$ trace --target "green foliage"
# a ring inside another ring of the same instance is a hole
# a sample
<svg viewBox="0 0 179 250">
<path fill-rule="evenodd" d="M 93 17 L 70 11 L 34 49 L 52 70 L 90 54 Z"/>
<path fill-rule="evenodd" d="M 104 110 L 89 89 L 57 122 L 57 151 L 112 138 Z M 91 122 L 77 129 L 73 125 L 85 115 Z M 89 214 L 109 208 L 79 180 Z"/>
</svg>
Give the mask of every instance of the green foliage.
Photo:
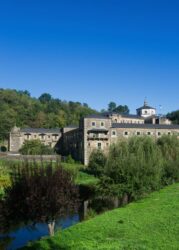
<svg viewBox="0 0 179 250">
<path fill-rule="evenodd" d="M 111 145 L 109 152 L 107 156 L 107 160 L 103 160 L 101 153 L 97 151 L 92 154 L 89 163 L 89 170 L 96 175 L 101 178 L 97 185 L 97 192 L 102 198 L 116 197 L 123 199 L 125 196 L 127 200 L 137 199 L 153 191 L 157 190 L 163 186 L 179 181 L 179 140 L 174 136 L 164 136 L 158 139 L 157 143 L 150 137 L 145 136 L 143 137 L 132 137 L 127 140 L 122 140 L 115 144 Z"/>
<path fill-rule="evenodd" d="M 127 105 L 121 105 L 117 106 L 114 110 L 114 112 L 122 113 L 127 114 L 129 114 L 130 111 Z"/>
<path fill-rule="evenodd" d="M 72 157 L 71 155 L 68 155 L 65 160 L 66 163 L 73 164 L 75 163 L 75 161 Z"/>
<path fill-rule="evenodd" d="M 33 243 L 28 243 L 30 244 L 22 249 L 33 250 L 39 249 L 44 250 L 56 249 L 87 250 L 92 250 L 96 249 L 101 250 L 148 250 L 152 249 L 159 250 L 159 249 L 166 250 L 178 250 L 179 214 L 178 209 L 179 205 L 179 201 L 178 197 L 179 193 L 179 184 L 175 184 L 165 188 L 161 191 L 152 193 L 149 197 L 139 201 L 131 203 L 125 207 L 116 209 L 105 213 L 90 220 L 80 223 L 62 231 L 58 231 L 53 238 L 47 237 Z"/>
<path fill-rule="evenodd" d="M 50 229 L 53 224 L 53 232 L 49 231 L 50 233 L 54 233 L 54 223 L 52 224 L 57 218 L 69 215 L 69 214 L 78 212 L 78 204 L 79 198 L 78 189 L 74 182 L 74 180 L 70 173 L 63 168 L 59 162 L 54 163 L 50 162 L 46 163 L 42 162 L 40 164 L 37 162 L 20 162 L 19 166 L 14 166 L 14 171 L 11 177 L 11 185 L 5 188 L 4 193 L 4 197 L 0 201 L 0 229 L 3 232 L 10 231 L 12 226 L 16 226 L 20 224 L 44 222 L 48 223 L 49 229 Z"/>
<path fill-rule="evenodd" d="M 160 138 L 159 138 L 157 143 L 162 153 L 164 164 L 164 171 L 162 181 L 163 179 L 163 184 L 166 185 L 179 181 L 179 141 L 176 136 L 164 136 Z"/>
<path fill-rule="evenodd" d="M 108 105 L 108 111 L 112 112 L 116 112 L 121 113 L 128 114 L 130 110 L 129 109 L 127 105 L 119 105 L 117 106 L 115 102 L 110 102 Z"/>
<path fill-rule="evenodd" d="M 88 171 L 95 176 L 97 176 L 98 177 L 102 175 L 104 171 L 104 167 L 106 163 L 106 157 L 102 151 L 98 149 L 99 150 L 95 150 L 91 153 L 88 166 Z"/>
<path fill-rule="evenodd" d="M 50 94 L 46 93 L 42 94 L 39 98 L 31 98 L 29 91 L 21 91 L 6 89 L 0 89 L 0 105 L 1 109 L 0 116 L 0 140 L 9 139 L 9 133 L 13 126 L 15 125 L 19 127 L 28 127 L 37 128 L 41 127 L 48 128 L 56 128 L 65 126 L 71 124 L 78 125 L 80 118 L 85 116 L 89 114 L 96 113 L 96 111 L 91 109 L 85 103 L 85 105 L 78 102 L 69 102 L 58 99 L 53 98 Z"/>
<path fill-rule="evenodd" d="M 159 150 L 157 146 L 150 137 L 134 137 L 128 140 L 121 141 L 117 144 L 111 146 L 107 162 L 105 169 L 105 174 L 113 180 L 118 190 L 120 188 L 119 194 L 127 193 L 130 198 L 134 199 L 161 187 L 162 165 L 162 158 Z"/>
<path fill-rule="evenodd" d="M 54 153 L 53 149 L 48 146 L 43 144 L 40 140 L 26 140 L 23 145 L 19 151 L 21 153 L 24 155 L 47 155 L 52 154 Z"/>
<path fill-rule="evenodd" d="M 94 218 L 97 214 L 95 210 L 91 208 L 90 207 L 87 211 L 87 213 L 84 219 L 87 220 Z"/>
<path fill-rule="evenodd" d="M 170 113 L 167 114 L 167 118 L 171 120 L 173 123 L 178 124 L 179 124 L 179 110 L 175 110 L 177 111 L 174 111 Z"/>
<path fill-rule="evenodd" d="M 52 96 L 51 95 L 47 93 L 43 93 L 39 98 L 40 102 L 45 103 L 50 102 L 52 98 Z"/>
<path fill-rule="evenodd" d="M 114 102 L 110 102 L 108 105 L 108 111 L 113 111 L 116 107 L 116 103 Z"/>
</svg>

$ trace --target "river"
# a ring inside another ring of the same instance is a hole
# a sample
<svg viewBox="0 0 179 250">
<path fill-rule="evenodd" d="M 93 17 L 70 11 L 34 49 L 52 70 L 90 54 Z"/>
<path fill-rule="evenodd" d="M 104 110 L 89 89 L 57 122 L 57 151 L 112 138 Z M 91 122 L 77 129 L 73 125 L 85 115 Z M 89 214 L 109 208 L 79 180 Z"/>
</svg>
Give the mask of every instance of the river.
<svg viewBox="0 0 179 250">
<path fill-rule="evenodd" d="M 43 223 L 39 223 L 34 226 L 29 225 L 25 226 L 23 226 L 5 235 L 0 234 L 0 250 L 15 250 L 26 245 L 30 241 L 34 241 L 39 239 L 44 236 L 48 235 L 48 231 L 47 224 Z M 62 229 L 64 229 L 73 225 L 79 222 L 80 218 L 79 214 L 75 214 L 75 215 L 67 217 L 66 219 L 59 219 L 56 221 L 55 230 Z"/>
</svg>

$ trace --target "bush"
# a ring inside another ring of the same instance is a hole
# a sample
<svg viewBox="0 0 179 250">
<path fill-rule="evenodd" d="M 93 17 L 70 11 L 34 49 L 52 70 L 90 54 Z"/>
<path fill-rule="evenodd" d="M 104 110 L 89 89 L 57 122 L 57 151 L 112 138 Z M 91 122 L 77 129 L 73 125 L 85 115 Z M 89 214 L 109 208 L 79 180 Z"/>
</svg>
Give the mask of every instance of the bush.
<svg viewBox="0 0 179 250">
<path fill-rule="evenodd" d="M 53 154 L 54 152 L 54 150 L 48 146 L 43 144 L 40 140 L 27 140 L 29 141 L 25 141 L 23 145 L 19 151 L 21 153 L 24 155 L 46 155 Z"/>
<path fill-rule="evenodd" d="M 111 179 L 109 179 L 109 184 L 111 181 L 111 188 L 108 187 L 111 196 L 111 192 L 112 192 L 119 197 L 122 198 L 124 194 L 127 194 L 128 199 L 135 199 L 161 187 L 162 165 L 162 156 L 155 142 L 151 138 L 147 137 L 134 137 L 127 140 L 121 141 L 118 143 L 111 146 L 106 164 L 104 174 Z M 101 182 L 102 186 L 104 189 L 104 182 Z M 104 191 L 107 192 L 107 189 Z"/>
<path fill-rule="evenodd" d="M 88 171 L 95 176 L 98 177 L 102 175 L 103 175 L 104 171 L 104 169 L 106 162 L 106 157 L 102 151 L 100 150 L 94 150 L 91 155 L 89 161 L 88 167 Z"/>
<path fill-rule="evenodd" d="M 158 145 L 162 153 L 163 159 L 164 160 L 163 167 L 164 168 L 162 180 L 164 185 L 166 185 L 179 181 L 179 141 L 176 136 L 164 136 L 160 138 L 159 138 L 157 142 Z"/>
<path fill-rule="evenodd" d="M 68 155 L 65 160 L 66 163 L 73 164 L 75 163 L 75 161 L 72 157 L 71 155 Z"/>
</svg>

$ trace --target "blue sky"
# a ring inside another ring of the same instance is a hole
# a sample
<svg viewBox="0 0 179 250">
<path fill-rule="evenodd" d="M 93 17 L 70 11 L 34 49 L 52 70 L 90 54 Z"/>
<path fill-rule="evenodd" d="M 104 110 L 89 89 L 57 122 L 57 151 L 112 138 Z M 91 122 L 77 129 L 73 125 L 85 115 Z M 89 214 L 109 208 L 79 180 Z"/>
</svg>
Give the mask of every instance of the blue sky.
<svg viewBox="0 0 179 250">
<path fill-rule="evenodd" d="M 86 102 L 92 107 L 99 110 L 106 107 L 110 101 L 114 101 L 118 104 L 128 104 L 132 114 L 142 104 L 146 96 L 149 104 L 157 108 L 162 105 L 162 114 L 179 108 L 179 0 L 173 0 L 84 0 L 0 0 L 0 87 L 31 91 L 32 96 L 38 97 L 42 93 L 47 92 L 63 100 Z"/>
</svg>

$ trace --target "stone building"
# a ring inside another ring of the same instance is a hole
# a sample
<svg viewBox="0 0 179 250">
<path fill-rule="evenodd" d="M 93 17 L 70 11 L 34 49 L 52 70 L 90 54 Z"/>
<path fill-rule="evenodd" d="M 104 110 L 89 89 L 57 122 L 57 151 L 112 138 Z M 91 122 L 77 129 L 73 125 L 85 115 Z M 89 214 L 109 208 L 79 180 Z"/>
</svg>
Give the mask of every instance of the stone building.
<svg viewBox="0 0 179 250">
<path fill-rule="evenodd" d="M 15 127 L 10 134 L 10 151 L 18 151 L 23 144 L 25 140 L 34 139 L 40 139 L 43 143 L 52 147 L 56 147 L 61 155 L 67 155 L 71 154 L 74 159 L 82 162 L 87 166 L 91 152 L 95 149 L 100 149 L 107 153 L 110 145 L 123 138 L 128 138 L 131 136 L 141 136 L 143 135 L 150 136 L 156 139 L 163 135 L 169 135 L 176 134 L 179 138 L 179 125 L 172 125 L 170 121 L 165 117 L 157 116 L 156 113 L 156 109 L 149 106 L 145 101 L 143 106 L 137 109 L 137 115 L 114 113 L 116 112 L 107 112 L 99 114 L 90 115 L 85 117 L 79 121 L 79 126 L 69 126 L 62 129 L 22 129 Z"/>
<path fill-rule="evenodd" d="M 79 127 L 66 132 L 64 131 L 61 138 L 61 149 L 60 153 L 66 155 L 70 154 L 77 160 L 81 161 L 87 166 L 91 152 L 95 149 L 100 149 L 104 152 L 108 152 L 110 145 L 114 143 L 123 138 L 128 138 L 131 136 L 144 136 L 142 135 L 150 136 L 156 139 L 163 135 L 169 135 L 176 134 L 179 138 L 179 125 L 172 125 L 170 121 L 166 117 L 156 116 L 156 109 L 151 107 L 147 105 L 146 100 L 143 106 L 136 110 L 138 115 L 125 114 L 121 114 L 113 112 L 108 112 L 100 114 L 96 114 L 87 116 L 80 120 Z"/>
<path fill-rule="evenodd" d="M 61 129 L 54 129 L 36 128 L 19 128 L 15 126 L 11 131 L 10 133 L 9 142 L 9 151 L 13 152 L 17 152 L 22 147 L 23 143 L 27 140 L 38 139 L 43 143 L 53 148 L 54 147 L 55 147 L 61 136 Z"/>
</svg>

